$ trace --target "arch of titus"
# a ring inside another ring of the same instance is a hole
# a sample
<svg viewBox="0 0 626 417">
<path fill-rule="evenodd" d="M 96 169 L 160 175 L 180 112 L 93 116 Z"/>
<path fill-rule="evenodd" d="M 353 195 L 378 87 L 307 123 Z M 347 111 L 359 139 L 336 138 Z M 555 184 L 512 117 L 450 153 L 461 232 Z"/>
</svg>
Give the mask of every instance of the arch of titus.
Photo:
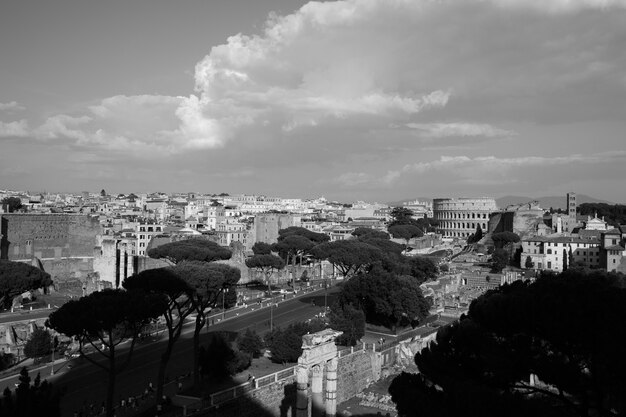
<svg viewBox="0 0 626 417">
<path fill-rule="evenodd" d="M 329 417 L 336 415 L 337 399 L 337 377 L 338 355 L 335 339 L 344 332 L 326 329 L 319 332 L 303 335 L 303 352 L 298 361 L 296 372 L 297 393 L 296 406 L 296 417 L 310 417 L 313 410 L 313 416 L 320 414 L 325 405 L 325 415 Z M 326 371 L 326 383 L 325 404 L 324 403 L 323 386 L 324 367 Z M 311 405 L 308 400 L 309 372 L 311 373 Z"/>
</svg>

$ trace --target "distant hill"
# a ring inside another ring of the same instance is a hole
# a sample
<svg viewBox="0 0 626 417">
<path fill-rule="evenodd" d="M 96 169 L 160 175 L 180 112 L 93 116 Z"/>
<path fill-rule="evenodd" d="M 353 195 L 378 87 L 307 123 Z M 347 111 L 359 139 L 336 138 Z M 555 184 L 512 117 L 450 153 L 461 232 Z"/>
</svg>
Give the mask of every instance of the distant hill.
<svg viewBox="0 0 626 417">
<path fill-rule="evenodd" d="M 510 205 L 526 203 L 532 201 L 538 201 L 540 207 L 547 210 L 551 207 L 555 209 L 559 208 L 564 209 L 566 208 L 566 195 L 561 196 L 549 196 L 536 198 L 519 196 L 504 196 L 496 199 L 497 206 L 500 208 L 505 208 Z M 609 201 L 598 199 L 582 194 L 577 194 L 577 204 L 579 205 L 585 203 L 597 203 L 616 204 Z"/>
<path fill-rule="evenodd" d="M 521 204 L 527 203 L 531 201 L 539 201 L 540 207 L 547 210 L 551 207 L 555 209 L 559 208 L 564 209 L 566 208 L 566 196 L 565 194 L 561 196 L 548 196 L 536 198 L 523 196 L 515 196 L 511 195 L 501 197 L 496 199 L 497 206 L 503 209 L 510 205 Z M 597 203 L 616 204 L 616 203 L 591 197 L 583 194 L 577 194 L 577 204 L 579 205 L 583 203 Z M 418 200 L 422 202 L 432 202 L 432 198 L 424 197 L 418 197 L 416 198 L 400 200 L 386 203 L 390 206 L 402 206 L 404 203 Z"/>
</svg>

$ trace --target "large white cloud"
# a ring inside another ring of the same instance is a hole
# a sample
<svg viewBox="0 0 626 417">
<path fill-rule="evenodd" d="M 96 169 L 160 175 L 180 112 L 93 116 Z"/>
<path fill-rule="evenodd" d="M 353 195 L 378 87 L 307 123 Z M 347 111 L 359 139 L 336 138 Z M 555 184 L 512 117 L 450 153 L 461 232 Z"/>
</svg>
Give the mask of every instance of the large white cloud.
<svg viewBox="0 0 626 417">
<path fill-rule="evenodd" d="M 346 126 L 354 126 L 355 117 L 367 116 L 381 127 L 394 123 L 413 123 L 433 138 L 452 135 L 493 137 L 510 133 L 506 128 L 489 128 L 488 117 L 507 121 L 526 120 L 540 114 L 578 120 L 586 114 L 597 113 L 597 105 L 614 108 L 624 91 L 614 91 L 626 78 L 626 57 L 620 52 L 625 34 L 624 14 L 610 12 L 626 3 L 618 0 L 497 0 L 439 1 L 419 0 L 350 0 L 329 2 L 310 2 L 287 16 L 270 15 L 262 33 L 254 35 L 235 34 L 224 44 L 212 47 L 209 54 L 195 66 L 196 95 L 185 97 L 149 96 L 114 96 L 90 107 L 90 113 L 71 117 L 94 117 L 82 142 L 102 145 L 142 143 L 164 152 L 223 147 L 229 140 L 252 141 L 261 129 L 274 136 L 293 135 L 301 128 L 314 129 L 339 120 Z M 449 113 L 467 122 L 444 125 L 436 121 Z M 467 115 L 480 117 L 480 123 L 467 119 Z M 586 98 L 587 106 L 570 98 Z M 44 125 L 39 136 L 48 134 Z M 78 136 L 70 130 L 68 137 Z"/>
</svg>

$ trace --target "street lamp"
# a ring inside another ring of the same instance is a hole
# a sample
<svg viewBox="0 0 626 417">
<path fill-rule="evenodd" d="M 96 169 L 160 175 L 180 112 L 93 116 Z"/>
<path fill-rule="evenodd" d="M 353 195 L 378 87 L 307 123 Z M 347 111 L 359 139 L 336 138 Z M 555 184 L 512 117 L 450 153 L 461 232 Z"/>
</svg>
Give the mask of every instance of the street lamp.
<svg viewBox="0 0 626 417">
<path fill-rule="evenodd" d="M 325 279 L 324 284 L 325 288 L 324 301 L 324 314 L 326 314 L 327 310 L 327 302 L 328 288 L 328 284 L 327 279 Z"/>
<path fill-rule="evenodd" d="M 222 322 L 225 318 L 225 301 L 226 291 L 227 293 L 229 289 L 228 287 L 224 287 L 222 293 Z"/>
<path fill-rule="evenodd" d="M 48 333 L 49 335 L 50 333 L 51 345 L 51 366 L 50 375 L 53 376 L 54 376 L 54 339 L 51 334 L 49 330 Z"/>
</svg>

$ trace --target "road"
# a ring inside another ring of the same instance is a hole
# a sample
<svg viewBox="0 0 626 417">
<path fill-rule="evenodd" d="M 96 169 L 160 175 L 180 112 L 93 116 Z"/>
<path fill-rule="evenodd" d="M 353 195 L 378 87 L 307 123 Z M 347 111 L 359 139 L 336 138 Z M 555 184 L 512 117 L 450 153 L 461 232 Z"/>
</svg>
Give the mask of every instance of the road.
<svg viewBox="0 0 626 417">
<path fill-rule="evenodd" d="M 209 327 L 209 331 L 241 332 L 248 328 L 255 329 L 260 335 L 270 330 L 270 317 L 274 326 L 285 327 L 292 323 L 306 320 L 321 312 L 324 305 L 324 290 L 318 290 L 305 295 L 279 302 L 278 306 L 261 308 L 257 305 L 248 307 L 256 310 L 246 313 L 231 311 L 226 312 L 226 320 L 220 322 L 221 314 L 212 317 L 215 323 Z M 62 416 L 71 416 L 76 409 L 91 403 L 100 404 L 106 397 L 106 379 L 103 371 L 85 360 L 72 360 L 72 368 L 68 370 L 68 362 L 58 363 L 55 367 L 56 375 L 50 377 L 50 366 L 41 369 L 41 376 L 53 382 L 55 386 L 67 389 L 61 404 Z M 142 393 L 150 381 L 155 383 L 157 378 L 158 364 L 166 343 L 161 341 L 138 346 L 134 353 L 129 367 L 117 377 L 115 400 Z M 193 325 L 191 321 L 184 329 L 180 339 L 176 345 L 169 363 L 167 375 L 172 379 L 192 371 L 193 334 Z M 12 388 L 17 381 L 17 376 L 0 381 L 0 392 L 7 386 Z M 206 343 L 207 333 L 203 331 L 201 343 Z M 335 293 L 338 289 L 330 288 L 329 294 Z M 34 379 L 36 374 L 32 372 L 30 377 Z"/>
<path fill-rule="evenodd" d="M 13 313 L 5 313 L 0 316 L 0 324 L 9 325 L 15 323 L 25 323 L 32 320 L 38 320 L 43 318 L 47 318 L 56 308 L 51 309 L 38 309 L 30 311 L 21 311 Z"/>
</svg>

